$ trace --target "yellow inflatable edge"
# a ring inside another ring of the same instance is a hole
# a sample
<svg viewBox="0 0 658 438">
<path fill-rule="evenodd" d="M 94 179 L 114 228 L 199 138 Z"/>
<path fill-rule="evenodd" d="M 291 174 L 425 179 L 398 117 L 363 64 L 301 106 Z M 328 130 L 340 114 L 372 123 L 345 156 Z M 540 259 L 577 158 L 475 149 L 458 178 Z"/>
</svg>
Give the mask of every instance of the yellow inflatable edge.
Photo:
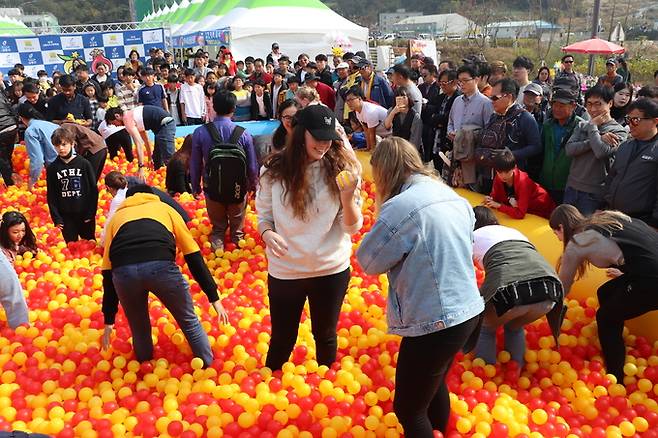
<svg viewBox="0 0 658 438">
<path fill-rule="evenodd" d="M 522 232 L 533 244 L 544 257 L 554 266 L 562 253 L 562 244 L 557 238 L 551 229 L 546 219 L 530 214 L 521 220 L 513 219 L 506 215 L 496 212 L 501 224 L 507 226 L 512 227 Z M 567 298 L 583 301 L 589 297 L 596 297 L 596 293 L 599 286 L 608 280 L 604 270 L 590 267 L 584 277 L 575 282 Z M 632 334 L 642 336 L 653 342 L 658 341 L 658 312 L 650 312 L 640 317 L 626 322 L 627 326 Z M 358 151 L 357 156 L 363 167 L 363 179 L 372 180 L 372 170 L 370 164 L 370 153 Z M 464 189 L 456 189 L 456 192 L 466 199 L 474 206 L 481 204 L 484 196 Z"/>
</svg>

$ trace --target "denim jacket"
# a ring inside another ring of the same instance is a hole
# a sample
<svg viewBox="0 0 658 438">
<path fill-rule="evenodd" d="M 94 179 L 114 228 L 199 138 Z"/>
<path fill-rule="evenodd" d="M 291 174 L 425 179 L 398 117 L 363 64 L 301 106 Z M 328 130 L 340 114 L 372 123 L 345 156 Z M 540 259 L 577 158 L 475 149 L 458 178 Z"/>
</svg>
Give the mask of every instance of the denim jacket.
<svg viewBox="0 0 658 438">
<path fill-rule="evenodd" d="M 379 216 L 369 233 L 364 237 L 356 255 L 364 271 L 371 275 L 387 272 L 389 280 L 387 319 L 390 333 L 402 336 L 419 336 L 428 334 L 460 324 L 480 314 L 484 309 L 484 303 L 477 287 L 472 257 L 474 215 L 468 202 L 447 186 L 427 176 L 413 175 L 403 186 L 399 194 L 391 198 L 382 205 Z"/>
</svg>

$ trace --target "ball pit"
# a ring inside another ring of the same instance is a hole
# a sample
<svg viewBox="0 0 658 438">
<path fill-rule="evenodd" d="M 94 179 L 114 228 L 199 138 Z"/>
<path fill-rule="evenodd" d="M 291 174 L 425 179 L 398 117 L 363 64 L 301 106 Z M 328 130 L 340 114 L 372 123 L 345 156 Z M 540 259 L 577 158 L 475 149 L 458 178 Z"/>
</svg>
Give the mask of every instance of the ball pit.
<svg viewBox="0 0 658 438">
<path fill-rule="evenodd" d="M 17 258 L 16 267 L 27 298 L 32 326 L 11 331 L 6 327 L 4 312 L 0 314 L 0 430 L 18 429 L 64 437 L 239 437 L 243 438 L 342 437 L 399 437 L 403 432 L 392 410 L 395 368 L 400 338 L 386 334 L 385 313 L 387 277 L 365 275 L 353 259 L 353 274 L 339 321 L 338 362 L 328 369 L 314 362 L 314 347 L 307 312 L 303 318 L 296 348 L 281 373 L 261 368 L 268 345 L 270 328 L 266 289 L 266 261 L 251 203 L 246 218 L 246 238 L 237 246 L 228 243 L 224 252 L 213 253 L 207 238 L 210 228 L 203 202 L 185 194 L 178 198 L 192 218 L 190 226 L 219 285 L 232 325 L 219 327 L 206 298 L 195 282 L 191 288 L 203 326 L 207 329 L 216 358 L 210 369 L 202 370 L 170 314 L 154 299 L 150 304 L 156 360 L 140 364 L 133 359 L 128 326 L 121 310 L 117 316 L 116 333 L 109 351 L 100 350 L 102 332 L 100 251 L 93 243 L 81 242 L 66 245 L 49 220 L 43 180 L 32 194 L 21 188 L 11 188 L 0 195 L 0 210 L 17 209 L 27 214 L 42 251 Z M 628 355 L 624 387 L 604 374 L 594 321 L 596 298 L 568 299 L 566 320 L 557 346 L 544 319 L 527 328 L 527 367 L 520 373 L 506 351 L 500 351 L 497 365 L 485 365 L 482 360 L 460 355 L 447 376 L 453 410 L 448 437 L 653 437 L 658 436 L 658 346 L 625 330 Z M 374 184 L 364 182 L 364 228 L 353 239 L 355 247 L 374 221 Z M 97 231 L 102 227 L 110 202 L 110 195 L 101 187 Z M 14 165 L 25 179 L 28 165 L 24 148 L 17 148 Z M 119 169 L 136 174 L 136 166 L 121 160 L 107 163 L 105 171 Z M 149 183 L 164 186 L 164 171 L 148 172 Z"/>
</svg>

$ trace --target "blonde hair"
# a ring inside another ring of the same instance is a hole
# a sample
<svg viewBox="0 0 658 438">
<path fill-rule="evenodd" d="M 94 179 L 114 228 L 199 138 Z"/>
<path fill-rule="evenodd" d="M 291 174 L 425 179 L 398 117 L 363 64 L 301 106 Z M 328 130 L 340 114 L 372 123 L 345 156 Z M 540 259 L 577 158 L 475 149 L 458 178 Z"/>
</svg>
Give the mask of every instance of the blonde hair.
<svg viewBox="0 0 658 438">
<path fill-rule="evenodd" d="M 402 138 L 393 136 L 385 139 L 378 144 L 372 155 L 370 162 L 376 187 L 376 204 L 378 208 L 386 201 L 399 193 L 402 187 L 410 176 L 416 174 L 435 177 L 432 172 L 426 169 L 416 147 L 406 140 Z"/>
<path fill-rule="evenodd" d="M 299 88 L 296 93 L 296 96 L 301 99 L 307 99 L 309 102 L 320 101 L 320 97 L 318 91 L 314 88 L 307 86 L 303 86 Z"/>
</svg>

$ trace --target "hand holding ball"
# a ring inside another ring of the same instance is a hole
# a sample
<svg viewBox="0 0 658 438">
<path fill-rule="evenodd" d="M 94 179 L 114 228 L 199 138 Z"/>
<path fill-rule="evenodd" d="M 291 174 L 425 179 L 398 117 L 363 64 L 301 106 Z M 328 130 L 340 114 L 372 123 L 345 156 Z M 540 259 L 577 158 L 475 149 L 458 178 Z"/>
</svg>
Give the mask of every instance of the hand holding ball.
<svg viewBox="0 0 658 438">
<path fill-rule="evenodd" d="M 359 176 L 347 170 L 342 170 L 336 177 L 336 182 L 341 192 L 353 193 L 358 185 L 359 181 Z"/>
</svg>

